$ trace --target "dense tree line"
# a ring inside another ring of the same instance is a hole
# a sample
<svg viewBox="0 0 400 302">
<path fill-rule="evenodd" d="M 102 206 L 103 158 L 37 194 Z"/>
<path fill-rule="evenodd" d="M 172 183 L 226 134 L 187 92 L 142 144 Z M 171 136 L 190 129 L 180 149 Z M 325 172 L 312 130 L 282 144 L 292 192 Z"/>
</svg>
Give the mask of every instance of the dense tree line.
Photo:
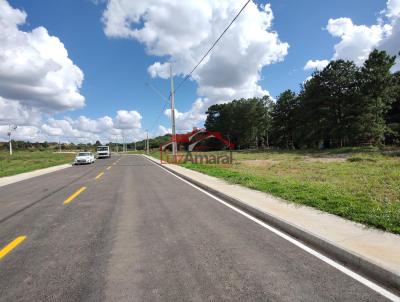
<svg viewBox="0 0 400 302">
<path fill-rule="evenodd" d="M 75 151 L 79 150 L 96 151 L 97 146 L 103 145 L 103 143 L 97 140 L 94 144 L 90 143 L 63 143 L 59 144 L 58 142 L 32 142 L 26 141 L 12 140 L 13 150 L 18 151 L 28 150 L 33 151 L 57 151 L 61 149 L 63 151 Z M 149 139 L 149 145 L 151 149 L 158 149 L 160 145 L 165 143 L 171 140 L 171 135 L 167 134 L 167 135 L 155 137 L 156 138 Z M 121 143 L 110 142 L 104 144 L 110 146 L 111 150 L 114 151 L 118 150 L 121 151 L 123 150 L 123 144 Z M 136 142 L 136 150 L 145 150 L 146 139 Z M 9 150 L 9 142 L 0 142 L 0 150 L 7 151 Z M 135 142 L 125 144 L 128 151 L 132 151 L 135 150 Z"/>
<path fill-rule="evenodd" d="M 63 143 L 59 144 L 58 142 L 46 142 L 48 141 L 40 142 L 33 142 L 16 140 L 12 140 L 13 151 L 22 151 L 26 150 L 35 151 L 45 151 L 49 150 L 53 151 L 57 151 L 61 149 L 63 151 L 89 150 L 95 150 L 100 143 L 96 142 L 95 144 L 87 143 Z M 9 150 L 9 142 L 0 142 L 0 150 L 7 151 Z"/>
<path fill-rule="evenodd" d="M 235 100 L 229 103 L 212 105 L 207 112 L 206 128 L 211 131 L 219 131 L 234 142 L 236 146 L 241 148 L 274 146 L 284 148 L 312 148 L 391 144 L 400 144 L 400 72 L 391 73 L 396 57 L 390 56 L 384 51 L 374 50 L 361 68 L 357 66 L 352 62 L 341 60 L 332 61 L 323 70 L 314 72 L 311 78 L 302 85 L 299 93 L 288 90 L 279 95 L 275 103 L 269 97 Z"/>
</svg>

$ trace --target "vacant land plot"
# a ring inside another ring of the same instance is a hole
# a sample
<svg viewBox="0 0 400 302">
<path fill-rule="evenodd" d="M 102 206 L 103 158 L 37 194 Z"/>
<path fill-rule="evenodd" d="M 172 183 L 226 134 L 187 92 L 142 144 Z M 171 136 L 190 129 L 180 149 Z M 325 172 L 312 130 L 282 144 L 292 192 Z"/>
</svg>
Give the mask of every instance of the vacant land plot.
<svg viewBox="0 0 400 302">
<path fill-rule="evenodd" d="M 232 165 L 205 165 L 188 163 L 183 166 L 211 175 L 222 178 L 228 181 L 275 195 L 289 201 L 314 207 L 324 211 L 344 217 L 348 219 L 395 233 L 400 233 L 400 152 L 395 150 L 382 152 L 374 149 L 342 149 L 323 152 L 268 151 L 262 152 L 235 152 L 233 156 L 234 161 Z"/>
<path fill-rule="evenodd" d="M 0 177 L 8 176 L 13 175 L 20 173 L 27 172 L 39 169 L 72 162 L 75 155 L 70 153 L 55 153 L 48 151 L 16 151 L 11 157 L 8 152 L 2 151 L 0 154 Z"/>
</svg>

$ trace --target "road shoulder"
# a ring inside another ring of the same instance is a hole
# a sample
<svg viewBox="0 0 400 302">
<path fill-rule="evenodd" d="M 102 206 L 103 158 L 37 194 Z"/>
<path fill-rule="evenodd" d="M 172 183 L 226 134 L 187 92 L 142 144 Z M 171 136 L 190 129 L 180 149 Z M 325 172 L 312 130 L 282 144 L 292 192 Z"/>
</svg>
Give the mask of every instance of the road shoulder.
<svg viewBox="0 0 400 302">
<path fill-rule="evenodd" d="M 265 193 L 253 190 L 237 185 L 230 184 L 220 179 L 187 169 L 177 165 L 163 163 L 163 167 L 176 174 L 240 208 L 295 237 L 317 248 L 331 257 L 376 280 L 388 284 L 395 288 L 400 288 L 400 257 L 400 236 L 367 227 L 306 206 L 295 205 Z M 146 156 L 150 160 L 159 165 L 159 160 Z"/>
</svg>

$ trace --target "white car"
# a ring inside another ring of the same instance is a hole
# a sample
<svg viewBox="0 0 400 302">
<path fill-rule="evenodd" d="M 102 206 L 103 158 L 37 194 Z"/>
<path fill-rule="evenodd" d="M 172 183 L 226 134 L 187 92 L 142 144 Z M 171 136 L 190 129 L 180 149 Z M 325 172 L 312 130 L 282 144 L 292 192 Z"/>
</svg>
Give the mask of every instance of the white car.
<svg viewBox="0 0 400 302">
<path fill-rule="evenodd" d="M 92 152 L 79 152 L 76 156 L 74 162 L 75 165 L 80 164 L 90 164 L 95 162 L 95 157 Z"/>
</svg>

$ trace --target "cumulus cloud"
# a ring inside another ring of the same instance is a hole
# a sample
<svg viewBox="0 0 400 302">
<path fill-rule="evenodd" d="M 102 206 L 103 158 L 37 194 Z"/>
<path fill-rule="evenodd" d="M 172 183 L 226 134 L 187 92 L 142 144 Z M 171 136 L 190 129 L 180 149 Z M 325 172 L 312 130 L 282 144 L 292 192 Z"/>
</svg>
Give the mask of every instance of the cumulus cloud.
<svg viewBox="0 0 400 302">
<path fill-rule="evenodd" d="M 172 133 L 172 129 L 171 128 L 167 128 L 162 125 L 159 125 L 157 134 L 158 136 L 162 136 L 167 134 L 171 134 Z"/>
<path fill-rule="evenodd" d="M 119 110 L 114 117 L 106 116 L 93 119 L 85 116 L 80 116 L 75 119 L 69 117 L 65 117 L 61 119 L 49 118 L 44 122 L 37 123 L 34 127 L 27 125 L 23 126 L 19 125 L 17 129 L 13 133 L 13 139 L 35 141 L 56 141 L 60 140 L 64 142 L 95 142 L 97 139 L 104 143 L 111 141 L 117 141 L 122 142 L 123 137 L 127 141 L 136 141 L 144 138 L 145 134 L 141 126 L 141 122 L 142 116 L 137 111 Z M 0 123 L 0 140 L 7 140 L 8 125 Z M 2 104 L 0 99 L 0 111 Z M 0 113 L 0 120 L 2 118 Z"/>
<path fill-rule="evenodd" d="M 83 115 L 75 119 L 68 117 L 57 119 L 50 117 L 54 113 L 84 107 L 85 99 L 79 92 L 83 79 L 83 72 L 72 62 L 64 45 L 57 37 L 50 35 L 44 27 L 39 27 L 29 31 L 24 31 L 19 28 L 26 23 L 27 15 L 24 11 L 14 8 L 5 0 L 0 0 L 0 140 L 7 140 L 8 124 L 15 124 L 19 126 L 12 136 L 16 139 L 34 141 L 54 141 L 59 139 L 63 141 L 82 142 L 101 140 L 105 142 L 119 138 L 123 136 L 127 139 L 138 139 L 143 137 L 141 126 L 142 117 L 138 111 L 119 110 L 114 117 L 106 116 L 92 119 Z"/>
<path fill-rule="evenodd" d="M 309 60 L 304 67 L 304 70 L 317 70 L 319 71 L 325 68 L 329 63 L 329 61 L 327 60 Z"/>
<path fill-rule="evenodd" d="M 34 108 L 30 108 L 22 105 L 16 101 L 12 101 L 5 99 L 0 96 L 0 125 L 16 124 L 19 125 L 36 125 L 40 124 L 41 118 L 41 113 L 38 109 Z"/>
<path fill-rule="evenodd" d="M 160 62 L 155 62 L 155 63 L 148 67 L 148 72 L 152 78 L 161 77 L 159 78 L 168 79 L 170 76 L 170 64 L 166 63 L 161 64 Z"/>
<path fill-rule="evenodd" d="M 13 134 L 14 139 L 35 140 L 46 140 L 47 135 L 67 135 L 62 132 L 63 126 L 42 124 L 43 117 L 56 112 L 80 108 L 85 105 L 85 99 L 79 92 L 84 76 L 82 71 L 70 59 L 63 43 L 57 37 L 49 35 L 45 27 L 38 27 L 30 31 L 24 31 L 19 28 L 26 23 L 27 16 L 26 12 L 14 8 L 5 0 L 0 0 L 0 126 L 0 139 L 6 139 L 6 134 L 8 130 L 8 124 L 15 124 L 19 126 Z"/>
<path fill-rule="evenodd" d="M 206 117 L 205 111 L 206 111 L 208 107 L 212 104 L 208 99 L 204 99 L 198 98 L 192 105 L 191 109 L 186 112 L 180 112 L 175 109 L 176 128 L 178 132 L 185 132 L 190 131 L 201 123 L 205 121 Z M 171 109 L 165 110 L 165 115 L 169 118 L 171 118 Z"/>
<path fill-rule="evenodd" d="M 127 140 L 136 140 L 141 139 L 145 136 L 141 127 L 141 122 L 142 116 L 136 111 L 118 110 L 114 118 L 107 116 L 101 117 L 96 119 L 92 119 L 85 116 L 80 116 L 76 119 L 69 118 L 59 119 L 49 118 L 45 124 L 41 126 L 41 130 L 46 136 L 54 139 L 55 137 L 67 141 L 88 141 L 93 142 L 97 140 L 104 142 L 120 140 L 121 141 L 123 136 Z"/>
<path fill-rule="evenodd" d="M 341 39 L 334 47 L 334 54 L 332 59 L 342 59 L 354 61 L 359 66 L 363 64 L 372 50 L 376 48 L 387 51 L 390 55 L 397 55 L 400 50 L 400 0 L 388 0 L 385 10 L 382 11 L 376 23 L 372 25 L 357 25 L 349 18 L 345 18 L 329 19 L 326 29 L 333 36 Z M 394 70 L 400 70 L 400 61 L 398 58 Z"/>
<path fill-rule="evenodd" d="M 387 3 L 387 8 L 385 12 L 387 17 L 392 18 L 396 18 L 400 17 L 400 0 L 388 0 Z"/>
<path fill-rule="evenodd" d="M 149 67 L 148 71 L 151 77 L 159 77 L 165 79 L 169 77 L 169 61 L 173 62 L 175 74 L 184 76 L 188 74 L 193 67 L 227 26 L 243 5 L 243 2 L 234 0 L 206 0 L 202 1 L 192 0 L 183 1 L 177 0 L 150 0 L 146 1 L 110 0 L 103 15 L 104 31 L 108 37 L 134 39 L 144 44 L 148 53 L 161 58 Z M 268 95 L 268 92 L 259 85 L 261 72 L 264 67 L 283 60 L 288 52 L 289 44 L 280 41 L 278 33 L 272 30 L 273 13 L 270 5 L 257 6 L 252 0 L 243 12 L 223 38 L 192 76 L 198 85 L 197 93 L 201 98 L 209 100 L 209 104 L 238 98 Z M 182 121 L 182 127 L 186 128 L 192 125 L 195 121 L 204 119 L 192 110 L 185 113 L 177 112 L 177 120 Z M 195 101 L 194 107 L 198 106 L 199 102 Z M 185 126 L 184 119 L 188 119 Z"/>
<path fill-rule="evenodd" d="M 328 22 L 327 29 L 330 34 L 335 37 L 338 37 L 342 40 L 334 46 L 335 51 L 333 59 L 342 59 L 354 61 L 358 65 L 362 65 L 367 58 L 370 52 L 379 45 L 381 41 L 387 37 L 391 30 L 391 26 L 388 24 L 378 24 L 370 26 L 362 25 L 355 25 L 350 18 L 340 18 L 336 19 L 330 19 Z"/>
<path fill-rule="evenodd" d="M 136 129 L 141 128 L 141 121 L 142 117 L 139 112 L 135 111 L 133 111 L 119 110 L 115 119 L 115 124 L 116 128 L 121 129 L 132 129 L 132 128 Z"/>
<path fill-rule="evenodd" d="M 25 140 L 29 137 L 31 141 L 44 141 L 43 137 L 41 136 L 41 132 L 38 126 L 24 126 L 23 127 L 19 127 L 13 131 L 12 132 L 12 139 L 17 140 Z M 0 125 L 0 139 L 4 141 L 8 139 L 8 135 L 7 134 L 9 130 L 9 129 L 8 125 Z"/>
<path fill-rule="evenodd" d="M 39 108 L 43 111 L 50 112 L 84 107 L 85 99 L 79 92 L 83 79 L 83 72 L 72 61 L 68 56 L 68 53 L 63 44 L 57 37 L 50 35 L 44 27 L 38 27 L 29 32 L 20 30 L 19 26 L 25 24 L 27 15 L 23 11 L 12 8 L 6 0 L 0 0 L 0 96 L 6 99 L 17 101 L 21 104 L 33 108 Z"/>
</svg>

